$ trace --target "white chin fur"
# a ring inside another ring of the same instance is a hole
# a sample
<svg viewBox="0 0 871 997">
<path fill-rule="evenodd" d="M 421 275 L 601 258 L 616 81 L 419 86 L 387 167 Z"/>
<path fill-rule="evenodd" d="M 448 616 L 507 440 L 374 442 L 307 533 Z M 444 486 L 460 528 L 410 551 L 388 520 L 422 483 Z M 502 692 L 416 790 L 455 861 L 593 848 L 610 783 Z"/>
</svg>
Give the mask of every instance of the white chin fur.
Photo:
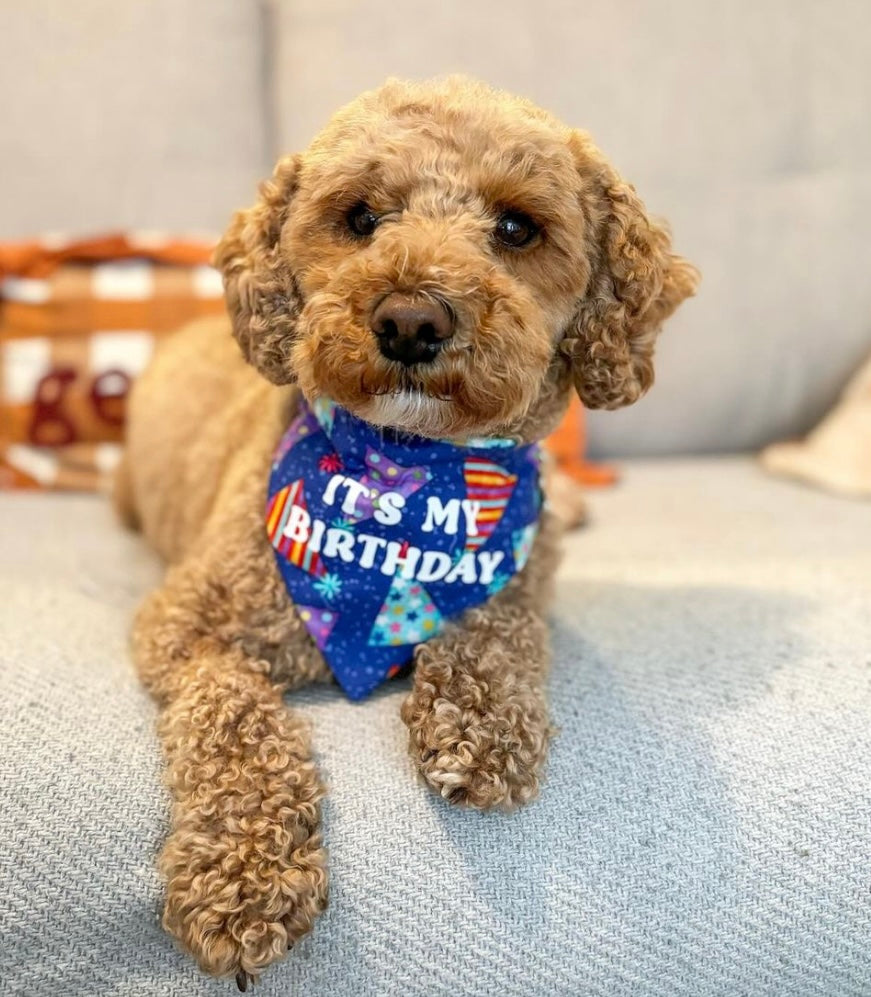
<svg viewBox="0 0 871 997">
<path fill-rule="evenodd" d="M 381 395 L 374 398 L 364 417 L 370 423 L 381 426 L 403 430 L 417 435 L 428 436 L 439 435 L 450 430 L 450 403 L 444 400 L 430 397 L 418 392 L 404 390 L 393 394 Z"/>
</svg>

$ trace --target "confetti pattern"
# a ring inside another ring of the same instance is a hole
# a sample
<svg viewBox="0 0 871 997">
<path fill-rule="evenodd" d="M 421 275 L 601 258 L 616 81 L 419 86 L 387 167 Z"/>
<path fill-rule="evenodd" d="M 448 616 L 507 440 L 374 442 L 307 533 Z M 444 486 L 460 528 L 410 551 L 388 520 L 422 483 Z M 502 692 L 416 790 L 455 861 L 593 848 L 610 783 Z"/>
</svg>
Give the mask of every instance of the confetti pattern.
<svg viewBox="0 0 871 997">
<path fill-rule="evenodd" d="M 319 649 L 323 650 L 326 643 L 334 627 L 339 620 L 339 614 L 333 610 L 327 610 L 314 606 L 297 605 L 297 609 L 299 616 L 314 639 Z"/>
<path fill-rule="evenodd" d="M 329 398 L 321 397 L 315 400 L 312 409 L 313 415 L 328 437 L 332 432 L 335 417 L 336 405 Z"/>
<path fill-rule="evenodd" d="M 280 462 L 291 449 L 295 445 L 318 430 L 319 424 L 313 413 L 306 408 L 294 419 L 282 439 L 274 456 L 273 467 L 277 467 Z"/>
<path fill-rule="evenodd" d="M 360 482 L 367 487 L 367 493 L 358 499 L 355 509 L 355 520 L 360 521 L 370 518 L 380 506 L 381 498 L 388 492 L 396 493 L 407 499 L 430 481 L 431 475 L 429 469 L 424 466 L 404 467 L 370 447 L 366 451 L 365 462 L 367 469 Z"/>
<path fill-rule="evenodd" d="M 497 573 L 487 587 L 489 595 L 495 595 L 502 591 L 507 586 L 511 579 L 512 575 L 505 573 Z"/>
</svg>

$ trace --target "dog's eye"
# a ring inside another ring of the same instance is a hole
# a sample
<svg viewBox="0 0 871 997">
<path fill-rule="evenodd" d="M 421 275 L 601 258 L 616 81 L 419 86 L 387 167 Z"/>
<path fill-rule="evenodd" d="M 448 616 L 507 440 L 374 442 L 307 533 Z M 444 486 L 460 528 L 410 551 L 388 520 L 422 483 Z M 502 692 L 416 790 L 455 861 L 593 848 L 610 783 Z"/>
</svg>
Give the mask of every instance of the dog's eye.
<svg viewBox="0 0 871 997">
<path fill-rule="evenodd" d="M 527 215 L 517 211 L 505 211 L 499 216 L 494 231 L 494 235 L 497 241 L 503 245 L 512 248 L 520 248 L 529 244 L 539 232 L 539 228 Z"/>
<path fill-rule="evenodd" d="M 372 234 L 379 223 L 379 218 L 369 206 L 364 202 L 358 202 L 348 213 L 346 217 L 349 229 L 357 236 L 362 237 L 366 237 Z"/>
</svg>

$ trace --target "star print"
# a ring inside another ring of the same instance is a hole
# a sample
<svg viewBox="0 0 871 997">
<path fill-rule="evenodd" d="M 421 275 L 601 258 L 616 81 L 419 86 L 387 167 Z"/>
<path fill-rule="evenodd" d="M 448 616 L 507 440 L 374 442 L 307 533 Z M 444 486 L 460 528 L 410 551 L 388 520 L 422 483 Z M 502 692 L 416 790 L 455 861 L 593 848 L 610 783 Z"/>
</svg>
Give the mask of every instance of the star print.
<svg viewBox="0 0 871 997">
<path fill-rule="evenodd" d="M 327 573 L 314 584 L 315 589 L 323 596 L 328 599 L 336 597 L 340 594 L 342 587 L 342 579 L 336 574 Z"/>
</svg>

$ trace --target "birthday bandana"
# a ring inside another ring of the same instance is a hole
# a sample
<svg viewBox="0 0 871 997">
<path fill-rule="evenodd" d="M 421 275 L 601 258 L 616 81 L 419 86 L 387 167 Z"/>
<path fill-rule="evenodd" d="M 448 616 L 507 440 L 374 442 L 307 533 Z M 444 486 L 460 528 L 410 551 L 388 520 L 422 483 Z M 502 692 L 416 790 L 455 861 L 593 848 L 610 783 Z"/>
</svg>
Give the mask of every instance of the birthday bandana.
<svg viewBox="0 0 871 997">
<path fill-rule="evenodd" d="M 277 447 L 269 481 L 266 526 L 281 573 L 297 611 L 349 698 L 359 700 L 410 663 L 416 645 L 438 634 L 448 621 L 500 591 L 528 559 L 536 532 L 541 500 L 538 447 L 489 438 L 460 444 L 431 440 L 371 426 L 323 398 L 310 407 L 304 403 Z"/>
</svg>

